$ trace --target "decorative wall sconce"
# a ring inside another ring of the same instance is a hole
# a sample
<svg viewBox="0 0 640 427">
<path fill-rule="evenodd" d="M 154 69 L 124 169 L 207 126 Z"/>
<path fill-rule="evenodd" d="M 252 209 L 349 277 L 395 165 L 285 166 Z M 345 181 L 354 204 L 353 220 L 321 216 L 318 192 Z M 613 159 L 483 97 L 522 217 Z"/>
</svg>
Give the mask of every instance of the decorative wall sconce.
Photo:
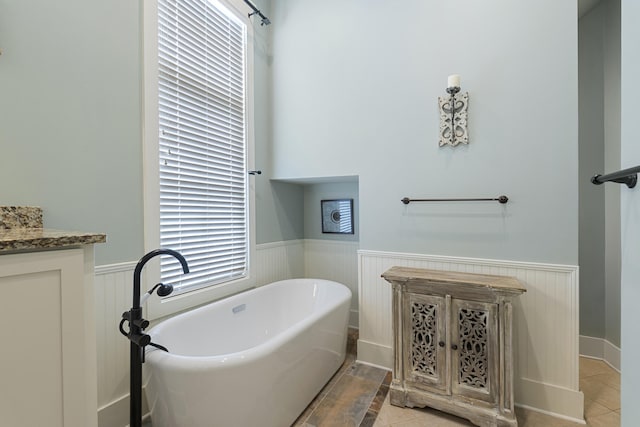
<svg viewBox="0 0 640 427">
<path fill-rule="evenodd" d="M 456 146 L 460 143 L 468 144 L 467 118 L 468 102 L 468 92 L 460 93 L 460 75 L 450 75 L 448 78 L 448 86 L 446 90 L 450 97 L 438 97 L 440 114 L 440 131 L 439 146 L 449 145 Z"/>
</svg>

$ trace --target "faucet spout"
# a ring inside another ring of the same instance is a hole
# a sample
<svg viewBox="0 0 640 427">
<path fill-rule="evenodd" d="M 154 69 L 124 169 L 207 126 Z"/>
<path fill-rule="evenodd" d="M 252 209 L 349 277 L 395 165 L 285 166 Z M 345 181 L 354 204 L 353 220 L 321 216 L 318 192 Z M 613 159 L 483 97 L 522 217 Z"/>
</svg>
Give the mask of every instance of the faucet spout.
<svg viewBox="0 0 640 427">
<path fill-rule="evenodd" d="M 152 251 L 146 254 L 140 259 L 135 268 L 134 273 L 133 307 L 135 309 L 140 308 L 140 285 L 142 269 L 147 262 L 156 256 L 165 255 L 170 255 L 177 259 L 181 263 L 184 274 L 189 273 L 189 268 L 186 259 L 178 252 L 171 249 L 161 248 Z"/>
</svg>

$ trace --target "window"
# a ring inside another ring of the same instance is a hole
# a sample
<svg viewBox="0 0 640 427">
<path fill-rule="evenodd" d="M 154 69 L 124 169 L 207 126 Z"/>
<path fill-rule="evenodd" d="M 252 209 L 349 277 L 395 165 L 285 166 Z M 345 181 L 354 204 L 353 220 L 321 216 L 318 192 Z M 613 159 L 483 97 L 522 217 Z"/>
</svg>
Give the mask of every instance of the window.
<svg viewBox="0 0 640 427">
<path fill-rule="evenodd" d="M 151 12 L 145 11 L 145 35 L 154 39 L 154 43 L 145 42 L 145 106 L 156 114 L 145 111 L 145 164 L 152 167 L 145 174 L 145 192 L 155 193 L 145 197 L 145 240 L 149 250 L 159 246 L 179 251 L 187 259 L 191 272 L 184 276 L 181 267 L 172 257 L 162 257 L 156 277 L 162 282 L 174 284 L 174 293 L 163 302 L 179 299 L 181 303 L 168 311 L 173 312 L 250 286 L 251 197 L 247 179 L 251 147 L 251 108 L 249 34 L 250 28 L 241 14 L 235 12 L 232 6 L 213 0 L 158 0 L 157 9 Z M 155 15 L 155 36 L 149 32 L 149 15 Z M 163 307 L 158 314 L 169 314 Z M 146 214 L 154 210 L 153 220 Z M 157 130 L 154 140 L 151 129 Z"/>
</svg>

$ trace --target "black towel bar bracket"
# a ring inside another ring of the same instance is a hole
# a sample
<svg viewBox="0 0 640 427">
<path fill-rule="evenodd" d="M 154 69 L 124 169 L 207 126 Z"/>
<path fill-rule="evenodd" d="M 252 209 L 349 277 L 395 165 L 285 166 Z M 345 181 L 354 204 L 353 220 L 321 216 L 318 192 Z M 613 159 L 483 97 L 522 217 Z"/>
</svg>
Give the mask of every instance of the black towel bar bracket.
<svg viewBox="0 0 640 427">
<path fill-rule="evenodd" d="M 496 198 L 454 198 L 432 199 L 413 199 L 406 197 L 400 200 L 402 203 L 406 205 L 412 202 L 455 202 L 484 201 L 497 201 L 502 204 L 506 204 L 509 200 L 507 196 L 503 195 Z"/>
<path fill-rule="evenodd" d="M 629 168 L 608 174 L 603 175 L 597 174 L 592 177 L 591 180 L 592 183 L 598 185 L 602 184 L 606 182 L 614 182 L 624 184 L 626 184 L 628 188 L 634 188 L 637 183 L 637 175 L 640 171 L 640 165 L 635 167 Z"/>
</svg>

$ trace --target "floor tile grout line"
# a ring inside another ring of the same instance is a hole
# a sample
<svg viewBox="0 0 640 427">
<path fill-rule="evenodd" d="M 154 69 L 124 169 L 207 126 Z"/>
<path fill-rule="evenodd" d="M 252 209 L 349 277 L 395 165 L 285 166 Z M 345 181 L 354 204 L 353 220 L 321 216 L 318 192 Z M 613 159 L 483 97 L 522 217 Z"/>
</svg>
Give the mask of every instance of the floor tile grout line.
<svg viewBox="0 0 640 427">
<path fill-rule="evenodd" d="M 598 403 L 605 408 L 605 412 L 604 412 L 595 416 L 592 416 L 587 419 L 585 418 L 587 422 L 587 426 L 592 425 L 589 420 L 593 420 L 597 419 L 604 420 L 609 417 L 616 416 L 620 417 L 620 409 L 611 409 L 602 403 L 597 401 L 593 401 Z M 598 380 L 599 385 L 605 387 L 615 390 L 619 392 L 616 388 L 608 384 L 604 381 Z M 524 422 L 522 427 L 530 427 L 534 425 L 538 426 L 542 424 L 535 423 L 531 424 Z M 604 374 L 604 372 L 600 372 L 592 375 L 600 375 Z M 389 425 L 385 425 L 379 424 L 380 427 L 389 427 Z M 579 424 L 570 424 L 570 425 L 579 427 Z M 585 393 L 585 404 L 588 398 Z M 582 375 L 581 380 L 587 376 Z M 404 421 L 411 421 L 416 419 L 406 420 Z M 615 427 L 612 423 L 610 427 Z M 585 405 L 585 410 L 587 407 Z M 611 421 L 610 419 L 607 421 Z"/>
<path fill-rule="evenodd" d="M 301 420 L 303 426 L 305 425 L 308 419 L 310 419 L 317 409 L 327 397 L 336 385 L 345 374 L 348 369 L 344 369 L 341 373 L 342 366 L 336 374 L 340 374 L 335 378 L 335 381 L 328 390 L 322 390 L 323 396 L 317 402 L 314 408 L 308 415 L 305 419 Z M 334 376 L 330 380 L 330 382 L 334 380 Z"/>
<path fill-rule="evenodd" d="M 371 400 L 367 409 L 362 418 L 358 424 L 359 427 L 365 427 L 363 424 L 367 418 L 367 414 L 372 413 L 376 414 L 372 421 L 369 417 L 366 427 L 369 427 L 377 422 L 384 406 L 384 402 L 386 402 L 390 391 L 390 384 L 384 383 L 388 378 L 383 378 Z M 295 424 L 304 426 L 311 416 L 323 402 L 344 376 L 354 366 L 358 364 L 357 360 L 345 360 L 344 365 L 335 373 L 336 377 L 331 379 L 333 382 L 317 403 L 311 413 L 302 420 L 298 420 Z M 608 411 L 594 416 L 590 416 L 588 420 L 585 418 L 587 427 L 592 424 L 588 421 L 606 417 L 614 414 L 619 417 L 621 412 L 621 408 L 615 409 L 611 409 L 603 403 L 594 399 L 589 399 L 585 393 L 585 412 L 587 407 L 587 399 L 592 403 L 597 403 Z M 371 410 L 383 386 L 386 386 L 385 394 L 377 411 Z M 609 385 L 602 381 L 597 381 L 603 386 L 610 388 L 619 393 L 619 390 Z M 146 419 L 145 427 L 151 427 L 151 422 L 150 417 Z M 581 375 L 581 379 L 602 374 L 601 373 L 590 375 Z M 422 419 L 418 416 L 404 421 L 412 421 Z M 392 424 L 377 424 L 381 427 L 390 427 Z M 528 423 L 524 422 L 523 427 L 530 427 Z"/>
<path fill-rule="evenodd" d="M 381 409 L 380 407 L 377 411 L 372 411 L 371 408 L 375 400 L 383 386 L 385 386 L 384 382 L 384 378 L 376 391 L 372 400 L 369 405 L 369 407 L 365 413 L 364 412 L 363 417 L 358 424 L 358 426 L 361 426 L 364 421 L 366 417 L 367 413 L 374 412 L 375 416 L 373 420 L 372 421 L 374 425 L 378 417 Z M 386 398 L 388 394 L 389 390 L 388 386 L 387 385 L 387 390 L 384 394 L 383 401 L 383 403 Z"/>
<path fill-rule="evenodd" d="M 349 341 L 352 340 L 357 343 L 358 337 L 358 329 L 349 328 L 347 342 L 347 351 L 345 359 L 339 369 L 333 375 L 324 387 L 330 386 L 326 390 L 323 388 L 309 404 L 315 404 L 313 410 L 303 419 L 299 419 L 293 424 L 296 425 L 304 426 L 307 422 L 321 405 L 323 401 L 327 398 L 349 369 L 352 366 L 356 363 L 355 354 L 349 351 Z M 354 355 L 354 359 L 352 360 L 348 357 L 352 354 Z M 315 400 L 322 394 L 319 400 Z"/>
<path fill-rule="evenodd" d="M 300 421 L 303 427 L 314 414 L 318 408 L 320 408 L 323 402 L 331 393 L 331 392 L 338 384 L 345 375 L 350 375 L 357 378 L 358 376 L 351 375 L 350 372 L 354 366 L 360 364 L 355 360 L 350 362 L 349 366 L 345 368 L 339 376 L 330 380 L 333 381 L 332 387 L 328 389 L 317 403 L 314 408 L 305 419 L 301 420 Z M 380 381 L 369 401 L 366 410 L 362 414 L 360 419 L 355 424 L 360 427 L 366 418 L 367 414 L 372 413 L 376 414 L 373 423 L 379 414 L 379 408 L 377 411 L 371 410 L 379 393 L 383 386 L 387 387 L 383 397 L 383 401 L 385 399 L 388 393 L 388 386 L 385 382 L 386 375 Z"/>
</svg>

